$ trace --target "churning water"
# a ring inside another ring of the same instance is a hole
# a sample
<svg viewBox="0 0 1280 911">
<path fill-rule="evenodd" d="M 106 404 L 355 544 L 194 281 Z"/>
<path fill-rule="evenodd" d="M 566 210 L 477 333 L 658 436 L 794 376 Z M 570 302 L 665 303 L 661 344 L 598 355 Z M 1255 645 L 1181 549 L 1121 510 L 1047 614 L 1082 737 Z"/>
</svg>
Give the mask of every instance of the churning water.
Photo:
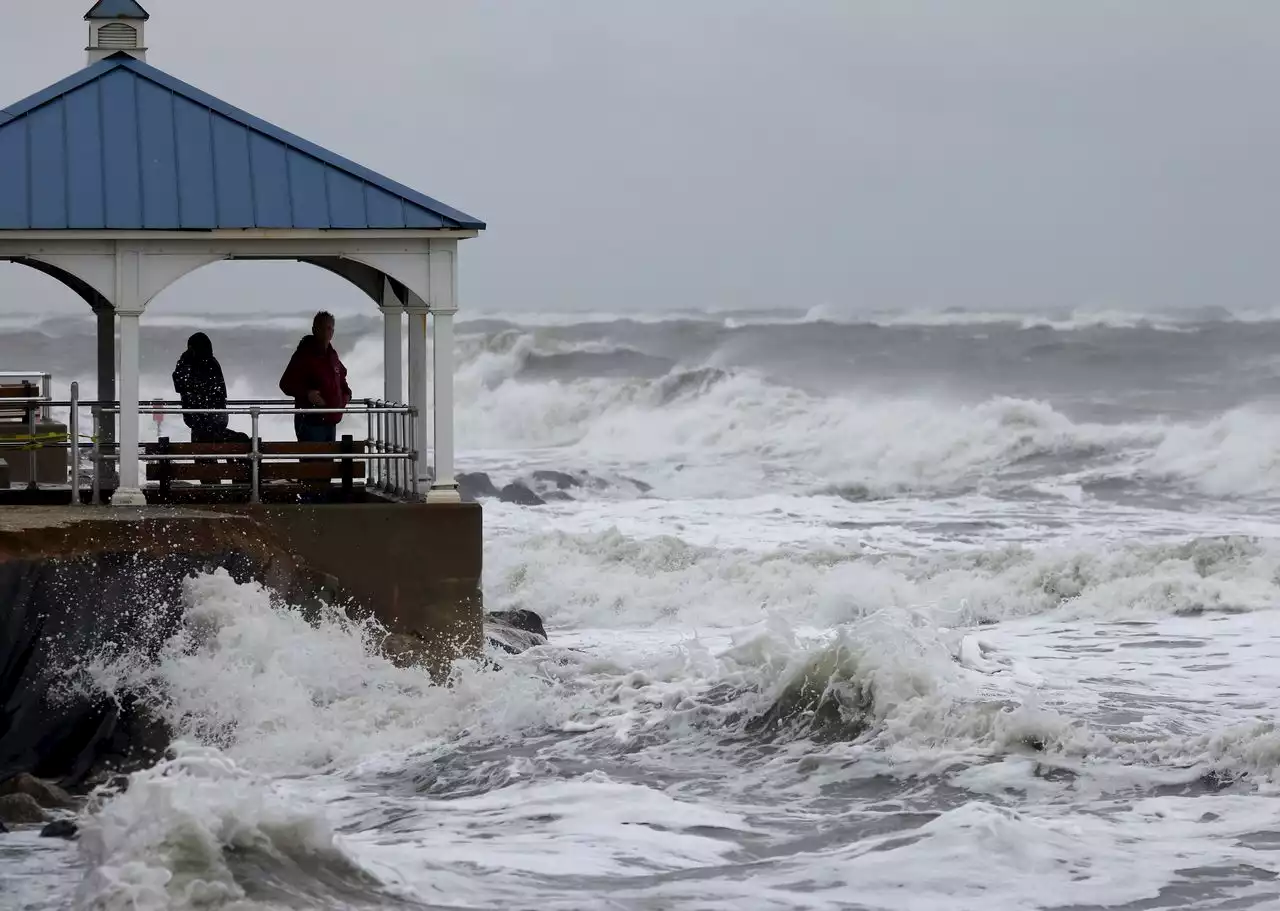
<svg viewBox="0 0 1280 911">
<path fill-rule="evenodd" d="M 296 908 L 799 909 L 1264 908 L 1280 900 L 1280 734 L 1274 722 L 1280 694 L 1280 410 L 1280 321 L 1218 313 L 1158 321 L 1117 315 L 1034 318 L 959 313 L 844 323 L 818 312 L 765 322 L 743 314 L 471 320 L 459 326 L 459 467 L 508 482 L 548 468 L 576 475 L 571 497 L 540 507 L 486 504 L 486 605 L 529 608 L 545 616 L 551 643 L 493 666 L 460 664 L 446 688 L 375 656 L 367 631 L 335 615 L 318 624 L 219 573 L 187 584 L 188 627 L 158 662 L 85 663 L 100 687 L 139 686 L 183 736 L 170 761 L 134 776 L 128 791 L 87 810 L 78 844 L 51 844 L 28 833 L 0 837 L 0 905 L 28 909 Z M 269 394 L 306 318 L 208 324 L 236 396 Z M 15 325 L 0 344 L 6 369 L 42 368 L 92 384 L 93 322 L 88 320 Z M 338 339 L 359 394 L 380 395 L 381 334 L 374 320 L 343 320 Z M 178 319 L 146 329 L 144 396 L 167 394 L 167 375 L 193 324 Z"/>
</svg>

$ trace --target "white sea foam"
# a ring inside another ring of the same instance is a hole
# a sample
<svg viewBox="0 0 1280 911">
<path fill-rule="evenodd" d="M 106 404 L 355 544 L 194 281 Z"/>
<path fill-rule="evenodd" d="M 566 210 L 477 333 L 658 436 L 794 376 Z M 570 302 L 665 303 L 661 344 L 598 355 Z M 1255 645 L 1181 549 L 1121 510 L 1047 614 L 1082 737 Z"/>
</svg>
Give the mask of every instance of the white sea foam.
<svg viewBox="0 0 1280 911">
<path fill-rule="evenodd" d="M 430 687 L 422 671 L 395 668 L 376 654 L 378 631 L 331 616 L 311 620 L 218 572 L 187 585 L 187 626 L 153 666 L 122 661 L 89 669 L 107 690 L 137 685 L 192 744 L 157 769 L 139 774 L 88 821 L 82 841 L 88 907 L 230 907 L 253 896 L 255 872 L 237 859 L 255 854 L 313 875 L 315 866 L 344 872 L 328 886 L 470 907 L 521 901 L 571 908 L 604 890 L 622 907 L 715 907 L 729 899 L 787 907 L 837 907 L 866 882 L 875 908 L 912 881 L 903 864 L 934 862 L 953 873 L 918 881 L 920 901 L 1024 907 L 1033 880 L 1014 877 L 999 885 L 970 874 L 973 834 L 1011 870 L 1023 861 L 1044 872 L 1081 863 L 1094 872 L 1063 887 L 1080 901 L 1143 897 L 1175 880 L 1174 866 L 1155 863 L 1144 880 L 1118 887 L 1091 843 L 1118 844 L 1144 826 L 1161 845 L 1199 844 L 1197 833 L 1159 824 L 1122 796 L 1136 788 L 1188 783 L 1211 770 L 1270 776 L 1280 760 L 1280 739 L 1249 713 L 1263 691 L 1280 683 L 1271 650 L 1228 673 L 1214 667 L 1212 652 L 1277 640 L 1273 612 L 1279 551 L 1267 541 L 1204 541 L 1132 546 L 983 550 L 871 560 L 824 549 L 755 551 L 599 534 L 523 534 L 511 529 L 490 542 L 487 589 L 493 607 L 531 606 L 545 612 L 556 645 L 504 661 L 502 671 L 462 665 L 448 688 Z M 875 780 L 926 781 L 940 775 L 978 798 L 924 824 L 880 810 L 890 831 L 831 842 L 813 853 L 787 845 L 823 813 L 824 792 Z M 1229 849 L 1229 836 L 1260 830 L 1260 818 L 1214 797 L 1225 813 L 1219 858 L 1258 858 L 1252 849 Z M 772 758 L 745 761 L 727 736 L 780 711 L 756 736 L 777 739 Z M 1094 831 L 1070 807 L 1101 794 L 1116 802 L 1118 820 Z M 1192 640 L 1204 657 L 1171 676 L 1167 642 Z M 416 768 L 462 792 L 426 793 L 400 787 Z M 1205 601 L 1254 613 L 1222 614 L 1228 625 L 1178 611 Z M 763 845 L 771 848 L 746 878 L 726 874 Z M 1123 682 L 1098 687 L 1123 651 L 1131 669 Z M 1142 727 L 1117 726 L 1114 713 L 1146 707 Z M 1045 780 L 1033 771 L 1037 762 L 1073 777 Z M 1012 793 L 1025 795 L 1019 809 L 993 804 Z M 998 626 L 974 627 L 978 618 L 1006 618 Z"/>
<path fill-rule="evenodd" d="M 496 663 L 460 663 L 445 687 L 379 656 L 380 631 L 327 612 L 314 617 L 218 573 L 188 581 L 185 626 L 157 659 L 87 660 L 79 679 L 111 692 L 138 689 L 184 740 L 174 756 L 86 815 L 78 853 L 81 903 L 90 908 L 392 907 L 393 897 L 451 907 L 640 908 L 970 908 L 999 911 L 1061 905 L 1256 906 L 1271 899 L 1280 739 L 1272 716 L 1280 683 L 1280 529 L 1257 504 L 1212 502 L 1204 496 L 1280 494 L 1270 459 L 1275 419 L 1256 405 L 1199 421 L 1106 424 L 1077 419 L 1050 403 L 1009 397 L 980 401 L 802 392 L 751 373 L 689 365 L 660 380 L 532 380 L 530 356 L 601 349 L 515 331 L 459 339 L 459 464 L 522 478 L 538 467 L 580 469 L 612 484 L 539 508 L 486 503 L 485 601 L 490 609 L 529 607 L 546 617 L 551 643 Z M 381 394 L 380 335 L 343 342 L 356 394 Z M 1108 502 L 1097 492 L 1108 485 L 1201 495 L 1170 510 L 1138 498 Z M 273 394 L 234 376 L 232 396 Z M 796 319 L 829 321 L 839 314 L 819 309 Z M 657 485 L 642 498 L 625 476 Z"/>
</svg>

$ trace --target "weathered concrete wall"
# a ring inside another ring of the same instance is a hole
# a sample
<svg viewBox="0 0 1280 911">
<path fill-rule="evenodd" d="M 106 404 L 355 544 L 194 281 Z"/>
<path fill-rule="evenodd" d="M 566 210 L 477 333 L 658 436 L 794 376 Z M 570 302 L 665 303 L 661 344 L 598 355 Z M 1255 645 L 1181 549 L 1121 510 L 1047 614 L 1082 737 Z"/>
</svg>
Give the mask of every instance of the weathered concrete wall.
<svg viewBox="0 0 1280 911">
<path fill-rule="evenodd" d="M 334 577 L 330 582 L 392 631 L 420 636 L 431 652 L 442 656 L 473 653 L 482 646 L 483 630 L 481 579 L 483 556 L 482 509 L 476 504 L 395 504 L 356 503 L 307 506 L 237 506 L 224 508 L 259 520 L 279 542 L 311 568 Z"/>
</svg>

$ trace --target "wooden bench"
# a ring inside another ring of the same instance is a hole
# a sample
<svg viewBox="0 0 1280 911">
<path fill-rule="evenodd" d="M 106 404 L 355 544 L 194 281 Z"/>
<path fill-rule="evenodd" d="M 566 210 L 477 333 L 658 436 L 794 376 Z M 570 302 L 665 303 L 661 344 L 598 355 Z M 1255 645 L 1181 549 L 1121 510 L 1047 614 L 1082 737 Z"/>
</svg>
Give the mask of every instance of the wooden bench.
<svg viewBox="0 0 1280 911">
<path fill-rule="evenodd" d="M 211 495 L 232 496 L 250 487 L 252 475 L 251 462 L 245 458 L 251 451 L 250 443 L 193 443 L 173 442 L 163 436 L 158 442 L 143 444 L 143 453 L 150 455 L 172 455 L 180 458 L 147 461 L 146 480 L 158 482 L 160 498 L 168 502 L 174 498 L 174 482 L 200 482 L 202 488 L 188 488 L 188 494 L 204 499 Z M 344 497 L 351 497 L 356 481 L 366 477 L 367 463 L 359 460 L 322 458 L 295 460 L 264 460 L 259 462 L 259 489 L 280 487 L 281 483 L 310 490 L 332 487 L 337 481 Z M 258 441 L 261 456 L 359 454 L 368 452 L 368 440 L 356 440 L 345 434 L 339 441 L 332 443 L 281 441 Z M 220 457 L 186 461 L 180 457 L 196 455 Z"/>
<path fill-rule="evenodd" d="M 40 388 L 32 383 L 24 381 L 20 383 L 0 385 L 0 421 L 9 422 L 24 422 L 30 419 L 31 409 L 41 407 L 33 402 L 6 402 L 5 399 L 35 399 L 41 395 Z"/>
</svg>

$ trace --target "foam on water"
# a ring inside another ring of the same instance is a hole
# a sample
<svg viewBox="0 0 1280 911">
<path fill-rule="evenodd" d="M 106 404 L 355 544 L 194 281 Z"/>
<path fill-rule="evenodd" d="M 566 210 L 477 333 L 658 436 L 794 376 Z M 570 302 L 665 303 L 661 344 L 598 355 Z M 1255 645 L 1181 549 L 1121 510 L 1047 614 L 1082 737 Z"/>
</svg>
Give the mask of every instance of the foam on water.
<svg viewBox="0 0 1280 911">
<path fill-rule="evenodd" d="M 1247 665 L 1218 658 L 1276 638 L 1276 548 L 1265 540 L 1168 542 L 1111 553 L 1104 548 L 978 551 L 872 560 L 838 552 L 693 549 L 674 540 L 632 541 L 613 533 L 519 537 L 513 530 L 496 539 L 489 587 L 497 605 L 543 608 L 559 641 L 490 669 L 464 664 L 446 689 L 376 656 L 377 631 L 333 615 L 313 621 L 220 573 L 189 583 L 187 627 L 154 666 L 119 662 L 86 667 L 101 687 L 142 686 L 190 744 L 89 816 L 81 846 L 84 907 L 391 907 L 407 899 L 460 908 L 529 901 L 567 909 L 604 895 L 618 907 L 683 906 L 844 907 L 853 893 L 868 907 L 893 908 L 907 887 L 915 907 L 1044 907 L 1045 883 L 1063 904 L 1133 901 L 1182 884 L 1189 849 L 1203 868 L 1260 863 L 1265 848 L 1240 847 L 1239 838 L 1268 831 L 1262 798 L 1212 790 L 1196 798 L 1220 821 L 1197 825 L 1180 793 L 1210 773 L 1269 781 L 1280 755 L 1280 738 L 1255 708 L 1280 681 L 1276 649 L 1261 648 Z M 1243 612 L 1185 616 L 1183 601 L 1204 601 L 1208 590 Z M 1237 872 L 1227 892 L 1249 896 L 1262 880 Z M 1124 877 L 1122 858 L 1144 865 L 1143 878 Z M 1024 619 L 975 627 L 981 613 Z M 1152 599 L 1150 587 L 1195 595 Z"/>
<path fill-rule="evenodd" d="M 295 908 L 916 908 L 1265 907 L 1275 894 L 1280 735 L 1273 719 L 1280 674 L 1280 530 L 1259 498 L 1278 494 L 1276 417 L 1258 402 L 1174 417 L 1134 407 L 1122 420 L 1092 418 L 1067 396 L 954 395 L 924 388 L 815 390 L 705 352 L 692 356 L 635 339 L 664 326 L 602 318 L 603 330 L 569 320 L 459 331 L 459 465 L 507 481 L 543 468 L 581 472 L 571 500 L 532 508 L 486 503 L 485 605 L 530 608 L 545 616 L 552 641 L 520 655 L 459 664 L 444 682 L 379 656 L 381 630 L 328 611 L 311 615 L 219 573 L 188 580 L 184 628 L 155 661 L 87 656 L 70 683 L 114 692 L 140 691 L 181 737 L 172 758 L 92 802 L 76 847 L 0 839 L 0 883 L 30 909 Z M 356 394 L 381 394 L 381 337 L 375 333 L 342 340 Z M 1098 339 L 1146 329 L 1114 315 L 1066 314 L 1063 325 L 1024 329 Z M 773 331 L 746 314 L 663 317 L 683 334 Z M 275 366 L 228 371 L 234 397 L 270 396 Z M 903 323 L 923 337 L 990 320 L 953 316 Z M 836 331 L 841 314 L 817 308 L 777 327 Z M 643 371 L 668 362 L 654 378 L 614 370 L 611 358 Z M 168 378 L 153 371 L 143 388 L 163 392 Z M 288 352 L 294 328 L 265 345 Z"/>
</svg>

